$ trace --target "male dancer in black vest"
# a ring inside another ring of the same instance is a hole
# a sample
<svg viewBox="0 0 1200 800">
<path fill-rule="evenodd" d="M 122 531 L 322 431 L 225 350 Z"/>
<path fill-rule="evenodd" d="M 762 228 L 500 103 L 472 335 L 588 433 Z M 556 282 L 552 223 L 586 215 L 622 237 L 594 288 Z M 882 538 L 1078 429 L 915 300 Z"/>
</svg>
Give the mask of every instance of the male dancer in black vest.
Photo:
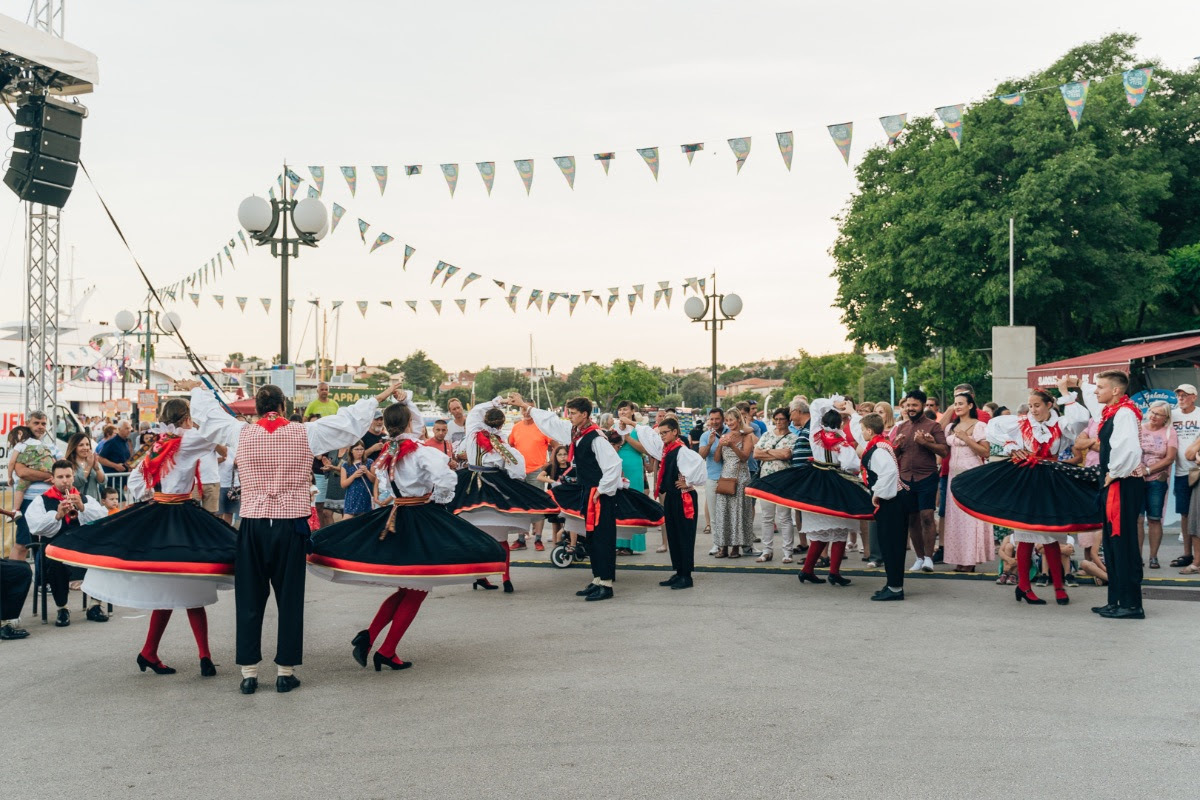
<svg viewBox="0 0 1200 800">
<path fill-rule="evenodd" d="M 1128 376 L 1121 371 L 1107 371 L 1097 375 L 1096 400 L 1103 405 L 1099 433 L 1100 449 L 1101 497 L 1104 511 L 1103 550 L 1109 579 L 1108 604 L 1091 609 L 1102 617 L 1116 619 L 1145 619 L 1141 596 L 1142 567 L 1137 532 L 1137 520 L 1145 505 L 1145 486 L 1140 437 L 1140 411 L 1127 396 Z"/>
<path fill-rule="evenodd" d="M 694 487 L 706 483 L 706 467 L 704 459 L 683 444 L 677 420 L 669 416 L 660 422 L 656 431 L 648 426 L 636 426 L 638 440 L 647 454 L 661 462 L 655 485 L 655 496 L 665 509 L 665 529 L 674 575 L 658 585 L 674 589 L 687 589 L 693 586 L 692 576 L 697 522 L 697 495 Z M 632 435 L 626 435 L 627 442 L 632 440 Z"/>
<path fill-rule="evenodd" d="M 621 462 L 612 446 L 591 420 L 592 404 L 588 398 L 578 397 L 566 402 L 567 420 L 560 419 L 554 412 L 537 409 L 515 392 L 508 398 L 511 405 L 530 410 L 531 417 L 543 434 L 555 441 L 570 442 L 571 469 L 581 489 L 581 513 L 586 526 L 589 553 L 594 577 L 592 583 L 576 594 L 590 601 L 612 599 L 616 562 L 616 529 L 613 496 L 623 483 Z"/>
<path fill-rule="evenodd" d="M 907 530 L 907 517 L 901 502 L 897 497 L 900 486 L 898 463 L 890 442 L 883 434 L 884 424 L 881 415 L 872 413 L 861 418 L 861 432 L 866 444 L 861 459 L 863 480 L 872 494 L 879 548 L 884 560 L 887 584 L 870 598 L 874 601 L 904 601 L 903 580 Z"/>
</svg>

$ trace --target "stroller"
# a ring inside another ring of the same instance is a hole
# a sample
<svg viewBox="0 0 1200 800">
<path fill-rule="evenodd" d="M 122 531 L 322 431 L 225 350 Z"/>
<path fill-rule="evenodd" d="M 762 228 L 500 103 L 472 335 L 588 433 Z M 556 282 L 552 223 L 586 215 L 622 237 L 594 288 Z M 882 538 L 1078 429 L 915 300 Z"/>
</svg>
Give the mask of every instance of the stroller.
<svg viewBox="0 0 1200 800">
<path fill-rule="evenodd" d="M 570 567 L 574 562 L 589 560 L 586 532 L 582 520 L 575 516 L 565 513 L 565 523 L 560 535 L 560 539 L 556 541 L 550 553 L 550 561 L 556 567 L 561 569 Z M 577 532 L 577 539 L 573 553 L 569 548 L 569 536 L 571 532 Z"/>
</svg>

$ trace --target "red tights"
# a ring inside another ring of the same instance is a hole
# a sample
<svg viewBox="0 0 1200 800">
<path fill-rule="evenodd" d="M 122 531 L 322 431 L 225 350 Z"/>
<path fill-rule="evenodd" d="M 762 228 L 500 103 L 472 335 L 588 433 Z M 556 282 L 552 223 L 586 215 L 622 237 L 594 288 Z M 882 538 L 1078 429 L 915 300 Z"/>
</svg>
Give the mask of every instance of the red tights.
<svg viewBox="0 0 1200 800">
<path fill-rule="evenodd" d="M 843 560 L 846 547 L 846 541 L 835 541 L 830 544 L 830 574 L 840 575 L 840 566 Z M 810 547 L 806 555 L 803 571 L 811 574 L 827 543 L 819 541 L 810 541 Z"/>
<path fill-rule="evenodd" d="M 390 621 L 390 629 L 378 651 L 383 656 L 393 659 L 398 644 L 417 614 L 420 607 L 427 595 L 426 591 L 401 588 L 384 600 L 368 629 L 369 640 L 373 643 Z"/>
<path fill-rule="evenodd" d="M 1043 546 L 1043 560 L 1054 585 L 1056 597 L 1060 599 L 1067 597 L 1064 586 L 1064 573 L 1061 556 L 1061 547 L 1057 541 Z M 1032 566 L 1035 544 L 1027 542 L 1017 542 L 1017 571 L 1018 585 L 1022 592 L 1034 597 L 1030 581 L 1030 573 Z"/>
<path fill-rule="evenodd" d="M 152 611 L 147 637 L 141 655 L 147 660 L 153 663 L 159 663 L 157 650 L 168 623 L 172 615 L 172 609 L 161 609 Z M 203 607 L 187 609 L 188 618 L 198 649 L 199 658 L 211 658 L 208 640 L 208 627 L 206 611 Z"/>
</svg>

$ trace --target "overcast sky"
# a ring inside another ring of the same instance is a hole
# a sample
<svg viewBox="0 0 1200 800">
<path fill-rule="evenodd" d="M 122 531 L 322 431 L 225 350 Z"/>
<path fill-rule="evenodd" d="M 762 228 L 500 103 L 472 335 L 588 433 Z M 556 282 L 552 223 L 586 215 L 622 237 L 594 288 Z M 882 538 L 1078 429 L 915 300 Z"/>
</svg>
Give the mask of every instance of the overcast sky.
<svg viewBox="0 0 1200 800">
<path fill-rule="evenodd" d="M 977 100 L 1002 79 L 1044 67 L 1070 47 L 1120 29 L 1140 35 L 1139 54 L 1183 69 L 1199 54 L 1194 3 L 1168 2 L 1142 8 L 1125 2 L 962 4 L 930 3 L 662 2 L 559 3 L 254 2 L 150 3 L 68 3 L 67 39 L 99 55 L 101 78 L 84 127 L 83 158 L 155 283 L 169 283 L 204 265 L 236 231 L 236 205 L 250 193 L 265 194 L 285 159 L 308 180 L 308 164 L 327 167 L 325 199 L 348 208 L 338 232 L 293 263 L 291 293 L 297 300 L 291 348 L 300 346 L 310 299 L 343 300 L 338 360 L 381 362 L 421 347 L 446 369 L 525 365 L 532 333 L 539 364 L 567 368 L 584 361 L 635 358 L 667 368 L 708 363 L 710 339 L 684 316 L 681 278 L 718 273 L 720 290 L 741 294 L 746 309 L 719 339 L 722 363 L 846 349 L 828 251 L 854 182 L 824 126 L 854 120 L 852 164 L 868 145 L 884 139 L 877 117 Z M 198 353 L 241 351 L 267 357 L 278 350 L 279 268 L 264 248 L 247 255 L 239 243 L 235 269 L 204 288 L 199 309 L 182 297 L 183 332 Z M 99 284 L 86 315 L 104 321 L 145 295 L 139 277 L 81 173 L 64 215 L 63 306 L 73 257 L 76 291 Z M 19 319 L 23 281 L 23 211 L 5 191 L 0 198 L 0 317 Z M 512 314 L 490 278 L 546 291 L 621 288 L 621 300 L 608 316 L 594 303 L 568 317 L 565 300 L 549 316 L 520 304 Z M 369 256 L 354 223 L 360 217 L 397 240 Z M 752 136 L 752 151 L 739 176 L 726 138 Z M 651 292 L 662 279 L 677 287 L 671 309 L 651 310 Z M 794 167 L 785 169 L 773 134 L 795 131 Z M 429 281 L 438 259 L 463 268 L 445 288 Z M 533 193 L 527 197 L 512 161 L 535 158 Z M 489 199 L 475 167 L 477 161 L 496 161 L 495 189 Z M 573 192 L 551 159 L 562 154 L 578 159 Z M 459 187 L 452 200 L 437 164 L 459 163 Z M 633 148 L 660 147 L 658 183 Z M 358 198 L 351 198 L 339 165 L 359 167 Z M 644 282 L 647 302 L 630 315 L 624 296 Z M 369 169 L 378 163 L 392 168 L 383 198 Z M 4 0 L 0 11 L 24 21 L 29 3 Z M 607 178 L 591 154 L 618 151 Z M 690 167 L 679 144 L 705 142 Z M 417 249 L 405 273 L 399 269 L 404 242 Z M 301 358 L 313 357 L 312 329 L 303 337 Z M 402 165 L 424 164 L 424 175 L 405 178 Z M 469 270 L 486 278 L 459 289 Z M 437 297 L 446 303 L 439 318 L 427 301 Z M 237 311 L 236 295 L 250 297 L 244 313 Z M 371 300 L 365 320 L 353 305 Z M 469 298 L 466 316 L 452 302 Z M 269 317 L 258 298 L 273 300 Z M 416 316 L 403 304 L 420 300 Z M 222 312 L 211 295 L 226 295 Z"/>
</svg>

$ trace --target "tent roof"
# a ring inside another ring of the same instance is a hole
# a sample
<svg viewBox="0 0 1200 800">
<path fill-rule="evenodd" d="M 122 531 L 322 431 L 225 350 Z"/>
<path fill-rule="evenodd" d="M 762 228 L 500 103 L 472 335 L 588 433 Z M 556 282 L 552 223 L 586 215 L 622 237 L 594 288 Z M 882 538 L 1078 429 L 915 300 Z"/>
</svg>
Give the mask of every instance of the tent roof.
<svg viewBox="0 0 1200 800">
<path fill-rule="evenodd" d="M 1200 335 L 1188 335 L 1171 338 L 1156 339 L 1128 344 L 1086 355 L 1039 365 L 1028 368 L 1028 381 L 1030 388 L 1055 384 L 1057 377 L 1067 374 L 1079 374 L 1088 379 L 1096 373 L 1112 369 L 1129 372 L 1132 362 L 1150 359 L 1168 360 L 1171 356 L 1182 358 L 1189 354 L 1196 354 L 1200 349 Z"/>
<path fill-rule="evenodd" d="M 51 93 L 69 95 L 90 93 L 99 81 L 98 60 L 93 53 L 43 31 L 34 28 L 8 16 L 0 15 L 0 62 L 35 70 L 41 79 L 48 83 Z"/>
</svg>

